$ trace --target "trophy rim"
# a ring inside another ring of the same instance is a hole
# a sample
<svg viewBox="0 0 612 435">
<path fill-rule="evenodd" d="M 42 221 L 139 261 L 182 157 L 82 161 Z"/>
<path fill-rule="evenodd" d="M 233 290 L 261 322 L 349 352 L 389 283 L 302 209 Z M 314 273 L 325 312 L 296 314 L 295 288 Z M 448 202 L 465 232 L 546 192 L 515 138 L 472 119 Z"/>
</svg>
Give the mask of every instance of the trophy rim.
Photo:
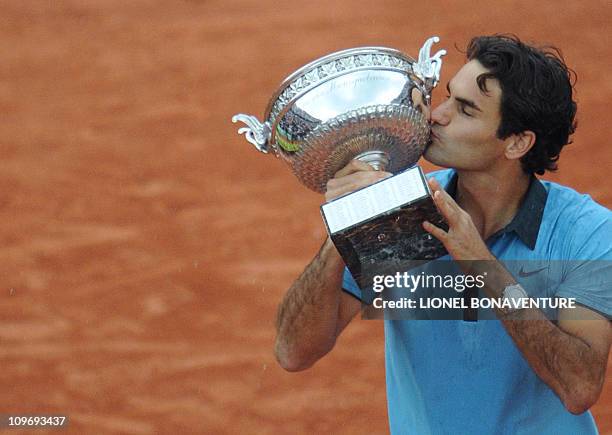
<svg viewBox="0 0 612 435">
<path fill-rule="evenodd" d="M 299 68 L 284 79 L 270 99 L 264 113 L 264 119 L 270 122 L 271 126 L 275 123 L 282 113 L 296 100 L 300 98 L 303 94 L 320 85 L 332 79 L 354 72 L 363 70 L 380 69 L 413 73 L 412 66 L 417 60 L 399 50 L 393 48 L 381 46 L 361 46 L 337 51 L 316 59 Z M 400 66 L 396 67 L 389 65 L 374 65 L 376 64 L 358 66 L 328 75 L 325 77 L 309 84 L 300 90 L 287 101 L 283 105 L 275 116 L 272 116 L 273 108 L 281 96 L 292 84 L 312 71 L 324 65 L 345 57 L 357 55 L 366 55 L 369 54 L 378 54 L 389 55 L 400 59 L 404 61 L 409 65 L 409 70 Z"/>
</svg>

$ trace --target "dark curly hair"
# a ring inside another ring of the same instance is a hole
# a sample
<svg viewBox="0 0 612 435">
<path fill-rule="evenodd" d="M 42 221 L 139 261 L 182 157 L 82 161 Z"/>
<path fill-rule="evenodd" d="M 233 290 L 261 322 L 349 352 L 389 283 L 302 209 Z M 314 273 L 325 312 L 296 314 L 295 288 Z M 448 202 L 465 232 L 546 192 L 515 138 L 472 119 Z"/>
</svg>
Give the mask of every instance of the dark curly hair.
<svg viewBox="0 0 612 435">
<path fill-rule="evenodd" d="M 514 35 L 477 36 L 471 40 L 466 51 L 468 60 L 477 60 L 489 71 L 478 76 L 477 82 L 481 91 L 487 93 L 486 79 L 495 78 L 499 83 L 502 91 L 501 104 L 501 120 L 497 133 L 498 138 L 504 139 L 513 134 L 528 130 L 533 131 L 536 136 L 535 143 L 528 153 L 521 158 L 521 164 L 524 171 L 529 174 L 535 173 L 542 175 L 546 170 L 553 171 L 557 169 L 557 161 L 562 148 L 571 142 L 569 138 L 574 133 L 576 126 L 575 118 L 577 106 L 572 97 L 576 74 L 566 66 L 559 50 L 554 47 L 532 47 L 522 42 Z"/>
</svg>

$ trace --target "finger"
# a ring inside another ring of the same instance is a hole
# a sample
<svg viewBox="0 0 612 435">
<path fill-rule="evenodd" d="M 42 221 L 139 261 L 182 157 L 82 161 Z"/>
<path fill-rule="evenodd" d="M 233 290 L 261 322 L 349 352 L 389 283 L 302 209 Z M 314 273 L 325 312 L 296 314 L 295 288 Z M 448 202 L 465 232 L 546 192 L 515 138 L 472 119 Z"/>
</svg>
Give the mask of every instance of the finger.
<svg viewBox="0 0 612 435">
<path fill-rule="evenodd" d="M 373 167 L 367 163 L 363 162 L 359 160 L 353 159 L 345 166 L 341 169 L 335 173 L 334 178 L 340 178 L 353 173 L 360 171 L 376 171 Z"/>
<path fill-rule="evenodd" d="M 442 188 L 439 183 L 434 177 L 431 177 L 427 180 L 431 190 L 434 192 L 440 190 L 442 190 Z"/>
<path fill-rule="evenodd" d="M 456 223 L 457 217 L 457 211 L 447 199 L 451 197 L 445 197 L 441 190 L 436 190 L 433 195 L 434 202 L 440 212 L 452 227 Z"/>
<path fill-rule="evenodd" d="M 364 187 L 379 181 L 392 175 L 389 173 L 381 171 L 358 171 L 342 177 L 330 179 L 327 185 L 331 185 L 337 188 L 340 187 L 348 187 L 353 189 L 353 190 Z"/>
<path fill-rule="evenodd" d="M 437 238 L 440 242 L 445 243 L 448 238 L 448 233 L 442 229 L 434 225 L 428 221 L 424 221 L 422 225 L 425 230 L 432 235 Z"/>
<path fill-rule="evenodd" d="M 444 188 L 442 188 L 438 181 L 434 178 L 430 178 L 428 181 L 430 182 L 430 185 L 434 191 L 439 193 L 446 203 L 452 207 L 456 212 L 461 210 L 459 206 L 453 198 L 448 194 Z"/>
<path fill-rule="evenodd" d="M 388 177 L 392 175 L 391 173 L 380 171 L 360 171 L 338 178 L 333 178 L 329 180 L 328 184 L 332 184 L 336 186 L 353 186 L 353 188 L 358 188 L 367 186 Z"/>
<path fill-rule="evenodd" d="M 389 177 L 393 174 L 383 171 L 359 171 L 344 178 L 351 179 L 358 183 L 360 187 L 364 187 Z"/>
<path fill-rule="evenodd" d="M 347 175 L 343 177 L 330 179 L 326 186 L 326 200 L 329 201 L 338 197 L 368 186 L 377 182 L 384 178 L 393 175 L 389 173 L 380 171 L 362 171 Z"/>
<path fill-rule="evenodd" d="M 462 210 L 452 197 L 442 188 L 438 181 L 433 178 L 427 179 L 431 189 L 432 189 L 434 201 L 440 211 L 449 222 L 455 219 Z"/>
</svg>

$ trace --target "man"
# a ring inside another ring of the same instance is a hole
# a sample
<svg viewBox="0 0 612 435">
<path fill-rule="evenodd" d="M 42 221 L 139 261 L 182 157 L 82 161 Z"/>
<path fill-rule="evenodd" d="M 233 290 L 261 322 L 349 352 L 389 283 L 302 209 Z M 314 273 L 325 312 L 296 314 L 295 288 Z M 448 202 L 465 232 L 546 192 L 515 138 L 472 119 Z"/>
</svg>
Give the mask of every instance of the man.
<svg viewBox="0 0 612 435">
<path fill-rule="evenodd" d="M 575 106 L 568 69 L 556 54 L 531 47 L 510 36 L 475 37 L 468 46 L 466 63 L 448 84 L 448 98 L 430 113 L 433 140 L 425 152 L 426 160 L 449 169 L 434 173 L 430 181 L 435 203 L 450 225 L 447 232 L 424 221 L 424 229 L 440 240 L 465 274 L 479 274 L 486 263 L 487 278 L 483 295 L 506 299 L 511 290 L 527 295 L 521 283 L 539 277 L 535 271 L 521 271 L 521 276 L 512 276 L 500 262 L 506 260 L 561 260 L 561 266 L 546 287 L 536 279 L 529 292 L 575 298 L 579 306 L 570 312 L 562 308 L 553 322 L 536 308 L 497 310 L 498 321 L 385 321 L 385 343 L 388 411 L 392 433 L 439 434 L 470 433 L 586 434 L 598 432 L 588 409 L 598 400 L 603 384 L 612 334 L 609 319 L 612 314 L 612 299 L 609 268 L 587 268 L 595 260 L 609 265 L 612 258 L 612 213 L 586 196 L 554 183 L 540 181 L 533 175 L 556 169 L 555 163 L 574 130 Z M 289 371 L 306 369 L 332 349 L 338 336 L 360 309 L 361 293 L 329 239 L 287 293 L 278 310 L 276 352 L 279 363 Z M 337 173 L 327 186 L 327 201 L 390 176 L 355 160 Z M 595 284 L 584 278 L 599 274 Z"/>
</svg>

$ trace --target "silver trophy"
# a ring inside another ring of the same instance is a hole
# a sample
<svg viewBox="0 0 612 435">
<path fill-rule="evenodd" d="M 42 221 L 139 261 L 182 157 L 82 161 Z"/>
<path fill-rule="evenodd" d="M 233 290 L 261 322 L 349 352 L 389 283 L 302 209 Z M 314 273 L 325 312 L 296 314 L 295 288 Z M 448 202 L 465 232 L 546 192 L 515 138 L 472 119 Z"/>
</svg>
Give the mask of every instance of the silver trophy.
<svg viewBox="0 0 612 435">
<path fill-rule="evenodd" d="M 394 173 L 417 162 L 429 140 L 430 125 L 422 111 L 423 105 L 428 106 L 432 89 L 438 84 L 444 50 L 440 50 L 431 57 L 431 46 L 439 41 L 439 37 L 430 37 L 419 51 L 418 61 L 394 49 L 382 47 L 360 47 L 332 53 L 303 66 L 284 80 L 269 102 L 263 123 L 252 115 L 238 114 L 231 118 L 233 122 L 242 122 L 248 126 L 238 129 L 261 152 L 268 153 L 270 149 L 287 163 L 300 181 L 314 191 L 324 193 L 327 181 L 353 158 L 369 163 L 375 168 Z"/>
</svg>

